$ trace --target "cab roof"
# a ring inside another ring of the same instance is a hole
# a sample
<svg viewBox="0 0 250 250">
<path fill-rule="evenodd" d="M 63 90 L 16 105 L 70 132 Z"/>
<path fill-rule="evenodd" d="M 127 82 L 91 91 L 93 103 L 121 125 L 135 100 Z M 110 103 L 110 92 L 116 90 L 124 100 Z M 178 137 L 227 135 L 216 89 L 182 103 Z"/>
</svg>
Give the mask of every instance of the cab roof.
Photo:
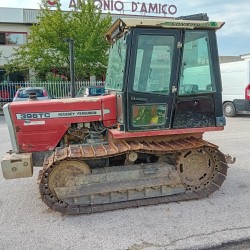
<svg viewBox="0 0 250 250">
<path fill-rule="evenodd" d="M 121 18 L 116 20 L 106 33 L 106 36 L 107 40 L 111 41 L 115 38 L 120 36 L 131 28 L 134 27 L 152 27 L 171 29 L 202 29 L 204 30 L 209 29 L 213 29 L 215 30 L 219 29 L 223 26 L 225 22 L 210 21 L 190 20 L 181 20 L 162 18 L 157 19 L 127 18 Z"/>
</svg>

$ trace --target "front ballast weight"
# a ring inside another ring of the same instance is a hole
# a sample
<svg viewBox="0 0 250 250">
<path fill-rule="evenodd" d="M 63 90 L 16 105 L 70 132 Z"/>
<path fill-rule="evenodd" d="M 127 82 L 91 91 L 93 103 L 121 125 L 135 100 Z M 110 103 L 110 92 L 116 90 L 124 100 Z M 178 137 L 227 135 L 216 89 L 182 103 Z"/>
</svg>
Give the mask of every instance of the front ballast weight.
<svg viewBox="0 0 250 250">
<path fill-rule="evenodd" d="M 33 170 L 32 153 L 19 153 L 21 154 L 14 153 L 10 151 L 11 152 L 6 153 L 1 163 L 2 168 L 3 176 L 6 179 L 15 179 L 20 178 L 31 177 L 33 174 Z"/>
</svg>

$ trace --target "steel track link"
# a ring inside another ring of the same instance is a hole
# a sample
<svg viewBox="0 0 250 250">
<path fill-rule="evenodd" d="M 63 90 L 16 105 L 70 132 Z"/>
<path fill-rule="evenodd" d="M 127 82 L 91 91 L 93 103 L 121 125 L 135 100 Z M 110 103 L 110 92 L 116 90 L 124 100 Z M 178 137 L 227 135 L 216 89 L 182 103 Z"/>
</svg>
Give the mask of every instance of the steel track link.
<svg viewBox="0 0 250 250">
<path fill-rule="evenodd" d="M 198 144 L 196 139 L 196 144 L 194 144 L 193 148 L 189 147 L 189 150 L 206 149 L 207 152 L 209 152 L 214 161 L 215 165 L 214 169 L 209 180 L 205 184 L 193 186 L 192 187 L 185 185 L 187 189 L 183 192 L 176 194 L 157 197 L 134 200 L 131 200 L 106 204 L 88 205 L 71 205 L 63 201 L 58 200 L 56 196 L 52 194 L 48 185 L 48 178 L 50 173 L 56 165 L 66 157 L 57 157 L 54 155 L 48 158 L 45 162 L 43 170 L 40 173 L 38 179 L 39 188 L 42 199 L 46 205 L 55 211 L 65 214 L 73 215 L 82 214 L 88 214 L 100 212 L 111 211 L 122 209 L 132 208 L 151 205 L 164 204 L 172 202 L 178 202 L 183 201 L 200 199 L 206 197 L 210 195 L 214 192 L 218 190 L 226 178 L 228 165 L 227 165 L 224 154 L 219 151 L 216 146 L 201 140 L 200 139 Z M 179 149 L 175 151 L 175 154 L 181 153 L 186 150 L 184 145 L 179 147 Z M 195 146 L 199 144 L 199 147 Z M 67 153 L 69 150 L 67 148 Z M 150 151 L 153 153 L 153 150 Z"/>
</svg>

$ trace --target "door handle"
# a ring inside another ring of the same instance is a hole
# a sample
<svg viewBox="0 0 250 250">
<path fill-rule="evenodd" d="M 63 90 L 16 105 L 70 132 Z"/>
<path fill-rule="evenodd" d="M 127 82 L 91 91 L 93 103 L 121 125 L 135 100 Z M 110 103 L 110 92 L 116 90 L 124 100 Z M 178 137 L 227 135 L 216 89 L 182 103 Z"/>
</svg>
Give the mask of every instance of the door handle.
<svg viewBox="0 0 250 250">
<path fill-rule="evenodd" d="M 131 97 L 131 100 L 136 101 L 141 101 L 146 102 L 149 100 L 147 98 L 133 97 Z"/>
</svg>

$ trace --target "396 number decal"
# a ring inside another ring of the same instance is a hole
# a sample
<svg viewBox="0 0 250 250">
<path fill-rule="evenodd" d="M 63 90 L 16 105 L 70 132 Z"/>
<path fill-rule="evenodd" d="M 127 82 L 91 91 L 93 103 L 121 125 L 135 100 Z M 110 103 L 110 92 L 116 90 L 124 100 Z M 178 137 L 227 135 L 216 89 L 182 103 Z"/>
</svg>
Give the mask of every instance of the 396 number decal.
<svg viewBox="0 0 250 250">
<path fill-rule="evenodd" d="M 23 114 L 17 114 L 17 119 L 25 120 L 28 119 L 37 119 L 46 118 L 50 118 L 50 113 L 25 113 Z"/>
</svg>

